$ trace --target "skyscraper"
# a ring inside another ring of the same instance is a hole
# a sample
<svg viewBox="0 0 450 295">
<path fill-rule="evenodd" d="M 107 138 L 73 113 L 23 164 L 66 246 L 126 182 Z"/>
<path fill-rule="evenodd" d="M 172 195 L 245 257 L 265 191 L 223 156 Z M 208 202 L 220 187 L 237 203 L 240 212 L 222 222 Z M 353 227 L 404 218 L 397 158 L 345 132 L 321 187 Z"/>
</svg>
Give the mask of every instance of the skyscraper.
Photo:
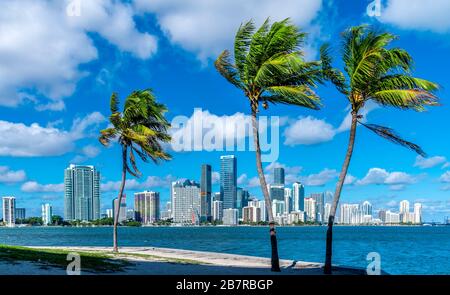
<svg viewBox="0 0 450 295">
<path fill-rule="evenodd" d="M 364 201 L 362 205 L 362 209 L 363 215 L 372 215 L 373 208 L 371 203 L 367 201 Z"/>
<path fill-rule="evenodd" d="M 232 208 L 236 208 L 237 181 L 237 158 L 233 155 L 226 156 L 220 156 L 221 161 L 220 174 L 220 191 L 224 209 Z"/>
<path fill-rule="evenodd" d="M 238 210 L 234 208 L 223 209 L 223 224 L 225 225 L 229 225 L 234 226 L 238 224 Z"/>
<path fill-rule="evenodd" d="M 290 188 L 285 188 L 284 190 L 285 194 L 284 198 L 285 206 L 285 214 L 289 214 L 292 210 L 293 209 L 292 194 L 292 189 Z"/>
<path fill-rule="evenodd" d="M 304 205 L 305 191 L 304 187 L 301 183 L 297 182 L 296 181 L 293 185 L 293 194 L 292 192 L 293 198 L 293 210 L 296 211 L 304 211 Z"/>
<path fill-rule="evenodd" d="M 316 202 L 316 221 L 321 222 L 323 222 L 324 211 L 324 207 L 325 205 L 324 200 L 325 194 L 323 193 L 314 193 L 316 194 L 311 194 L 310 197 L 314 199 Z"/>
<path fill-rule="evenodd" d="M 3 222 L 4 222 L 6 226 L 13 227 L 15 224 L 15 212 L 16 206 L 15 197 L 9 196 L 2 198 L 2 202 L 3 216 Z"/>
<path fill-rule="evenodd" d="M 316 221 L 316 200 L 312 198 L 305 198 L 304 203 L 305 201 L 305 206 L 306 220 L 308 221 L 312 221 L 312 222 Z"/>
<path fill-rule="evenodd" d="M 155 222 L 160 219 L 160 197 L 159 192 L 147 191 L 142 192 L 134 193 L 134 216 L 135 220 L 144 224 L 150 224 Z"/>
<path fill-rule="evenodd" d="M 415 203 L 414 206 L 414 223 L 417 224 L 422 224 L 422 204 L 420 203 Z"/>
<path fill-rule="evenodd" d="M 284 197 L 285 193 L 284 189 L 284 185 L 269 185 L 269 191 L 270 197 L 272 201 L 275 200 L 284 201 Z"/>
<path fill-rule="evenodd" d="M 274 168 L 274 184 L 277 185 L 283 185 L 284 187 L 285 181 L 285 172 L 284 168 L 280 167 L 278 168 Z"/>
<path fill-rule="evenodd" d="M 184 182 L 178 181 L 172 183 L 172 190 L 171 194 L 172 206 L 172 211 L 173 221 L 176 223 L 197 223 L 200 215 L 200 185 L 193 181 L 185 180 Z"/>
<path fill-rule="evenodd" d="M 246 207 L 248 204 L 249 198 L 250 196 L 248 191 L 238 187 L 237 190 L 237 198 L 236 207 L 238 210 L 238 217 L 241 218 L 242 218 L 242 208 Z"/>
<path fill-rule="evenodd" d="M 126 195 L 123 195 L 120 206 L 119 211 L 118 219 L 117 219 L 119 223 L 124 221 L 127 219 L 126 214 L 127 210 L 126 201 Z M 119 199 L 117 198 L 115 198 L 112 203 L 113 213 L 114 219 L 116 214 L 117 208 L 119 205 Z"/>
<path fill-rule="evenodd" d="M 213 201 L 212 212 L 212 217 L 213 221 L 222 221 L 223 215 L 223 202 L 221 201 Z"/>
<path fill-rule="evenodd" d="M 52 205 L 48 203 L 44 204 L 43 203 L 41 207 L 42 215 L 41 213 L 43 224 L 44 225 L 50 225 L 52 222 Z"/>
<path fill-rule="evenodd" d="M 92 166 L 83 166 L 71 165 L 65 170 L 64 179 L 64 216 L 66 220 L 77 220 L 88 221 L 95 220 L 100 218 L 100 173 Z"/>
<path fill-rule="evenodd" d="M 211 219 L 211 210 L 212 200 L 211 196 L 212 192 L 212 173 L 211 166 L 207 164 L 203 164 L 201 168 L 200 194 L 201 201 L 200 210 L 201 220 L 206 221 Z"/>
<path fill-rule="evenodd" d="M 400 214 L 400 218 L 401 222 L 406 223 L 410 222 L 409 221 L 410 209 L 410 205 L 409 201 L 405 200 L 402 200 L 399 205 Z"/>
</svg>

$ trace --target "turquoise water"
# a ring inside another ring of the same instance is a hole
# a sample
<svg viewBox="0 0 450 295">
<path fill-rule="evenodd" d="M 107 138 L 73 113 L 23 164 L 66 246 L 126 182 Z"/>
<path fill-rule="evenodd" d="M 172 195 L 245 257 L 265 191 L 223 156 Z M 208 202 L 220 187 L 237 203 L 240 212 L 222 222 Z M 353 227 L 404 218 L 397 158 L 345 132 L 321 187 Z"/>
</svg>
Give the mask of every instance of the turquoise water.
<svg viewBox="0 0 450 295">
<path fill-rule="evenodd" d="M 333 263 L 342 265 L 366 268 L 366 257 L 369 252 L 378 252 L 381 256 L 381 266 L 384 271 L 393 274 L 450 274 L 450 226 L 444 227 L 345 227 L 337 226 L 334 230 L 334 256 Z M 138 228 L 128 227 L 119 229 L 119 245 L 124 246 L 149 246 L 175 248 L 270 257 L 270 252 L 268 237 L 268 229 L 264 227 L 146 227 Z M 110 246 L 112 238 L 112 228 L 60 228 L 28 227 L 26 228 L 0 228 L 0 243 L 14 245 L 61 246 Z M 324 258 L 326 227 L 278 227 L 278 233 L 280 258 L 306 261 L 322 262 Z"/>
</svg>

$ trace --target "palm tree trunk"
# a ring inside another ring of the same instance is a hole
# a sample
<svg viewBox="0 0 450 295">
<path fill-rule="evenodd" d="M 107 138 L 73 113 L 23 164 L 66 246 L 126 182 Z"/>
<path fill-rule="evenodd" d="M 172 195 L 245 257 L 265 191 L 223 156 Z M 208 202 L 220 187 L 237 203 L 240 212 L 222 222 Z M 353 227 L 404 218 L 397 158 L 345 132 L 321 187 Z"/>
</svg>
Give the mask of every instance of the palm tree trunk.
<svg viewBox="0 0 450 295">
<path fill-rule="evenodd" d="M 118 199 L 118 203 L 115 210 L 114 215 L 113 239 L 113 252 L 117 253 L 118 251 L 118 238 L 117 240 L 118 234 L 117 235 L 118 229 L 118 220 L 120 212 L 121 202 L 123 196 L 123 192 L 125 187 L 126 177 L 126 171 L 127 151 L 127 147 L 125 146 L 123 147 L 122 148 L 122 161 L 123 165 L 122 170 L 122 177 L 120 189 Z"/>
<path fill-rule="evenodd" d="M 279 260 L 275 227 L 273 216 L 272 208 L 272 204 L 270 198 L 264 173 L 261 160 L 261 152 L 259 138 L 259 126 L 257 116 L 258 107 L 257 103 L 251 102 L 252 116 L 252 122 L 254 142 L 256 154 L 256 162 L 257 170 L 262 190 L 264 197 L 266 209 L 268 213 L 270 227 L 269 234 L 270 232 L 271 250 L 271 270 L 275 272 L 280 272 Z"/>
<path fill-rule="evenodd" d="M 349 140 L 346 156 L 343 164 L 339 178 L 334 196 L 332 205 L 329 216 L 327 233 L 326 238 L 326 254 L 324 270 L 325 274 L 332 274 L 332 233 L 334 221 L 341 193 L 345 180 L 347 174 L 353 151 L 355 140 L 356 133 L 357 121 L 358 116 L 356 111 L 352 111 L 352 119 Z"/>
</svg>

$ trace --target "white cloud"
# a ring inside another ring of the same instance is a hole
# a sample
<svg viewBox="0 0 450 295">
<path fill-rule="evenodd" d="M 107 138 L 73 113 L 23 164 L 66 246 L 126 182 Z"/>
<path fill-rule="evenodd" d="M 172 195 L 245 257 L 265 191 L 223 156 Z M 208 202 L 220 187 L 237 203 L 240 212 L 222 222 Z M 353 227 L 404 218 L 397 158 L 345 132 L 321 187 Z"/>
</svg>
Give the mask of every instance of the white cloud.
<svg viewBox="0 0 450 295">
<path fill-rule="evenodd" d="M 149 176 L 142 182 L 140 182 L 134 178 L 126 180 L 125 190 L 147 190 L 152 188 L 165 187 L 169 187 L 172 181 L 176 180 L 172 175 L 168 175 L 163 178 L 156 176 Z M 121 185 L 121 181 L 110 181 L 101 184 L 101 191 L 105 192 L 114 191 L 118 191 Z"/>
<path fill-rule="evenodd" d="M 225 0 L 221 1 L 197 0 L 133 0 L 138 11 L 156 14 L 157 21 L 165 33 L 172 42 L 180 45 L 184 48 L 197 54 L 202 61 L 210 57 L 214 58 L 224 49 L 231 48 L 234 36 L 237 29 L 242 22 L 252 19 L 259 26 L 269 15 L 274 22 L 289 17 L 298 25 L 304 29 L 309 27 L 322 7 L 322 0 Z"/>
<path fill-rule="evenodd" d="M 384 169 L 378 168 L 371 168 L 363 179 L 356 181 L 356 185 L 369 185 L 373 184 L 378 185 L 388 185 L 391 190 L 402 190 L 408 185 L 416 183 L 420 177 L 408 174 L 404 172 L 389 172 Z"/>
<path fill-rule="evenodd" d="M 422 169 L 435 167 L 435 166 L 443 164 L 444 164 L 445 167 L 446 161 L 447 161 L 445 157 L 441 156 L 436 156 L 428 158 L 425 158 L 419 155 L 419 156 L 416 157 L 416 160 L 414 166 L 422 168 Z"/>
<path fill-rule="evenodd" d="M 310 116 L 306 117 L 301 117 L 297 120 L 292 123 L 285 129 L 284 133 L 285 139 L 284 144 L 286 145 L 293 146 L 302 144 L 303 145 L 312 145 L 321 143 L 329 141 L 333 139 L 336 134 L 334 127 L 330 124 L 323 120 Z"/>
<path fill-rule="evenodd" d="M 382 22 L 392 24 L 401 28 L 405 29 L 428 30 L 441 33 L 449 32 L 450 28 L 450 19 L 448 16 L 448 11 L 450 11 L 450 2 L 447 0 L 389 0 L 386 6 L 382 10 L 379 19 Z"/>
<path fill-rule="evenodd" d="M 304 177 L 300 177 L 300 181 L 304 184 L 308 186 L 323 186 L 330 181 L 334 179 L 338 176 L 338 172 L 336 170 L 332 169 L 327 169 L 327 168 L 316 174 L 312 174 Z"/>
<path fill-rule="evenodd" d="M 39 1 L 25 0 L 19 1 L 3 0 L 0 15 L 0 105 L 7 106 L 16 106 L 25 101 L 35 102 L 37 111 L 52 110 L 57 111 L 65 108 L 63 98 L 74 94 L 76 83 L 88 73 L 80 69 L 80 65 L 86 64 L 98 58 L 98 53 L 91 38 L 92 33 L 103 38 L 121 50 L 129 52 L 140 58 L 148 58 L 156 51 L 156 41 L 154 37 L 137 31 L 133 18 L 134 14 L 131 6 L 118 1 L 108 0 L 93 1 L 81 0 L 81 16 L 68 16 L 65 9 L 70 0 L 63 1 L 57 0 Z"/>
<path fill-rule="evenodd" d="M 29 193 L 33 193 L 52 192 L 57 193 L 65 191 L 64 190 L 64 185 L 63 183 L 59 184 L 39 184 L 38 182 L 34 181 L 28 181 L 21 186 L 21 191 Z"/>
<path fill-rule="evenodd" d="M 11 168 L 4 166 L 0 166 L 0 183 L 12 184 L 13 183 L 23 182 L 26 178 L 26 174 L 25 171 L 21 170 L 15 171 L 9 169 Z"/>
<path fill-rule="evenodd" d="M 237 184 L 239 185 L 246 184 L 246 183 L 248 180 L 247 174 L 244 174 L 240 175 L 237 179 Z M 220 176 L 219 174 L 219 178 L 220 180 Z"/>
<path fill-rule="evenodd" d="M 357 180 L 357 178 L 350 174 L 347 174 L 345 179 L 344 181 L 344 185 L 351 185 L 355 184 L 355 183 Z"/>
<path fill-rule="evenodd" d="M 441 175 L 439 179 L 441 181 L 439 182 L 446 183 L 450 183 L 450 171 L 446 171 L 445 173 Z"/>
<path fill-rule="evenodd" d="M 104 116 L 97 112 L 94 112 L 82 118 L 75 119 L 71 129 L 69 131 L 58 129 L 54 127 L 42 127 L 37 122 L 30 125 L 26 125 L 22 123 L 15 123 L 4 121 L 0 121 L 0 134 L 3 134 L 0 138 L 0 156 L 32 157 L 41 156 L 59 156 L 73 150 L 74 146 L 74 142 L 87 136 L 90 136 L 91 128 L 97 127 L 98 125 L 106 120 Z"/>
<path fill-rule="evenodd" d="M 89 159 L 97 157 L 100 153 L 100 149 L 98 147 L 91 145 L 87 145 L 81 149 L 81 153 L 75 156 L 75 158 L 71 160 L 71 163 L 77 164 L 82 163 L 88 160 Z"/>
</svg>

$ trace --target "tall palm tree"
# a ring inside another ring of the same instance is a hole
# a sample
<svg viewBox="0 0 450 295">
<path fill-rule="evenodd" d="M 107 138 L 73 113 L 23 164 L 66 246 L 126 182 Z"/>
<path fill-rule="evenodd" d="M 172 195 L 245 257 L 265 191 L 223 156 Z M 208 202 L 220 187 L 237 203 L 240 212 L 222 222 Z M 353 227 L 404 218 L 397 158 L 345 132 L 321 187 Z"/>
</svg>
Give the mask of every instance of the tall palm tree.
<svg viewBox="0 0 450 295">
<path fill-rule="evenodd" d="M 112 127 L 101 130 L 99 140 L 104 146 L 108 146 L 111 140 L 116 140 L 121 147 L 122 155 L 122 175 L 120 188 L 118 198 L 118 204 L 115 209 L 114 216 L 113 247 L 113 252 L 118 252 L 117 231 L 119 212 L 125 186 L 127 173 L 139 178 L 142 175 L 137 166 L 135 153 L 144 162 L 152 161 L 157 164 L 162 160 L 170 160 L 171 156 L 164 151 L 161 143 L 168 142 L 172 139 L 167 132 L 170 125 L 164 116 L 167 109 L 164 105 L 157 102 L 151 90 L 148 89 L 132 92 L 126 99 L 123 112 L 119 112 L 119 101 L 116 93 L 112 94 L 110 104 L 111 114 L 109 118 Z"/>
<path fill-rule="evenodd" d="M 343 59 L 345 74 L 333 69 L 329 76 L 339 91 L 346 96 L 351 108 L 351 124 L 349 141 L 345 158 L 336 188 L 328 222 L 326 246 L 326 257 L 324 270 L 325 274 L 332 274 L 332 233 L 335 216 L 343 185 L 347 174 L 354 147 L 358 123 L 386 139 L 392 142 L 411 149 L 421 155 L 426 156 L 423 150 L 417 145 L 401 138 L 390 128 L 362 122 L 360 111 L 369 100 L 386 107 L 393 107 L 405 110 L 425 111 L 425 106 L 433 106 L 438 105 L 438 99 L 434 94 L 438 89 L 438 85 L 432 82 L 412 76 L 410 72 L 412 68 L 413 60 L 406 50 L 399 48 L 389 48 L 390 43 L 397 38 L 390 33 L 378 32 L 365 25 L 353 27 L 343 33 Z M 328 59 L 327 68 L 332 69 Z"/>
<path fill-rule="evenodd" d="M 272 250 L 272 271 L 280 271 L 278 255 L 276 235 L 272 210 L 272 206 L 262 166 L 259 133 L 258 115 L 260 104 L 267 110 L 268 103 L 277 104 L 289 104 L 318 110 L 320 103 L 320 99 L 312 90 L 322 78 L 321 62 L 304 62 L 302 47 L 306 34 L 301 31 L 287 19 L 270 25 L 268 18 L 257 31 L 252 20 L 241 25 L 236 34 L 234 45 L 234 62 L 228 49 L 222 52 L 215 62 L 215 66 L 219 73 L 232 84 L 243 91 L 249 101 L 251 112 L 253 136 L 256 155 L 256 165 L 260 183 L 270 223 L 270 235 Z"/>
</svg>

